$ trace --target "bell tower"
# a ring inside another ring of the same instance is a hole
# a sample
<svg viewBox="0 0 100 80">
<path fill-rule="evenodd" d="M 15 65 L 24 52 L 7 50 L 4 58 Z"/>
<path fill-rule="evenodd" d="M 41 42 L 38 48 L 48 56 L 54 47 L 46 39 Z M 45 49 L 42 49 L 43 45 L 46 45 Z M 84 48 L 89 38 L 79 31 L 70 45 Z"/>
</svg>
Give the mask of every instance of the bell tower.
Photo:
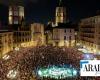
<svg viewBox="0 0 100 80">
<path fill-rule="evenodd" d="M 67 18 L 66 7 L 64 7 L 62 0 L 59 0 L 59 4 L 57 8 L 56 6 L 56 8 L 55 21 L 56 27 L 58 24 L 59 23 L 66 23 L 67 22 Z"/>
</svg>

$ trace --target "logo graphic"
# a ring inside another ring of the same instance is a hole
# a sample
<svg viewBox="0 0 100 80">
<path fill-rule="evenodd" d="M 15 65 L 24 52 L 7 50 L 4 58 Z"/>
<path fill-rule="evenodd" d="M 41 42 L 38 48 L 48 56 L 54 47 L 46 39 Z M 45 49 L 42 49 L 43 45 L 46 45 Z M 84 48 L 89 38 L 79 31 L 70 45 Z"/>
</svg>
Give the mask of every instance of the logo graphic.
<svg viewBox="0 0 100 80">
<path fill-rule="evenodd" d="M 81 60 L 80 63 L 80 76 L 100 76 L 100 60 Z"/>
</svg>

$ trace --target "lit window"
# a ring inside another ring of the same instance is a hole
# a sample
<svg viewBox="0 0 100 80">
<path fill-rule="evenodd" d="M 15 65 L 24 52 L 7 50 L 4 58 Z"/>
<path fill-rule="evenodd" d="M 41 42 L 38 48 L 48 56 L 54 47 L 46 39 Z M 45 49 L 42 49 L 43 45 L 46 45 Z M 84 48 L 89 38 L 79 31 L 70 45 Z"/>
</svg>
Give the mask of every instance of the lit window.
<svg viewBox="0 0 100 80">
<path fill-rule="evenodd" d="M 59 13 L 57 13 L 57 16 L 60 17 L 62 15 Z"/>
<path fill-rule="evenodd" d="M 12 17 L 10 15 L 9 20 L 9 24 L 12 24 Z"/>
<path fill-rule="evenodd" d="M 24 17 L 24 13 L 25 12 L 21 11 L 19 12 L 19 16 Z"/>
<path fill-rule="evenodd" d="M 12 11 L 9 11 L 9 16 L 13 15 L 12 14 Z"/>
<path fill-rule="evenodd" d="M 24 8 L 23 7 L 19 7 L 19 16 L 24 17 Z"/>
</svg>

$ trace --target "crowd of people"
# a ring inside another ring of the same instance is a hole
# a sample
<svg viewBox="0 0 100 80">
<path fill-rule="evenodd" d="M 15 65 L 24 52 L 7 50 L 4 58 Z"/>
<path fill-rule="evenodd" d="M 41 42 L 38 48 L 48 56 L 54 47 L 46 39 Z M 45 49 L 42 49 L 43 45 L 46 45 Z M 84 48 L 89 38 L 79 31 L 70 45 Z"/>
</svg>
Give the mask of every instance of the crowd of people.
<svg viewBox="0 0 100 80">
<path fill-rule="evenodd" d="M 0 80 L 10 80 L 10 76 L 9 78 L 7 75 L 11 69 L 12 70 L 13 70 L 17 72 L 18 73 L 14 76 L 14 80 L 31 80 L 35 77 L 37 80 L 38 78 L 38 76 L 36 72 L 40 67 L 45 67 L 55 65 L 62 65 L 67 64 L 71 65 L 78 70 L 79 70 L 79 64 L 82 57 L 80 56 L 83 55 L 79 53 L 76 49 L 72 48 L 61 47 L 47 46 L 40 46 L 36 47 L 24 48 L 19 49 L 19 51 L 14 50 L 14 51 L 9 52 L 7 55 L 11 56 L 7 59 L 0 59 Z M 79 77 L 79 74 L 77 77 L 70 79 L 73 80 L 88 80 L 87 78 Z M 10 75 L 12 75 L 11 73 Z M 47 80 L 49 80 L 48 78 Z M 70 80 L 69 78 L 68 80 Z"/>
</svg>

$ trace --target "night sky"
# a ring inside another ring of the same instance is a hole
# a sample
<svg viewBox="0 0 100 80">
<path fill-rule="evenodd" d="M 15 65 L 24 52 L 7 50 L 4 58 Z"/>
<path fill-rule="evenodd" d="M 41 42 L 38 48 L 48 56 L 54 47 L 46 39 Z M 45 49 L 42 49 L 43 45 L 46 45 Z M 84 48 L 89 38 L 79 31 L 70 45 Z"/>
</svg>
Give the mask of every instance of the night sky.
<svg viewBox="0 0 100 80">
<path fill-rule="evenodd" d="M 25 7 L 25 17 L 26 21 L 31 23 L 32 22 L 37 22 L 46 23 L 51 20 L 54 20 L 55 14 L 55 9 L 59 1 L 60 0 L 0 0 L 0 19 L 2 22 L 3 23 L 7 23 L 8 9 L 8 5 L 14 3 L 12 4 L 17 4 L 24 5 Z M 85 17 L 96 15 L 97 11 L 100 10 L 100 0 L 63 0 L 64 4 L 69 11 L 70 22 L 71 21 L 76 22 Z"/>
</svg>

